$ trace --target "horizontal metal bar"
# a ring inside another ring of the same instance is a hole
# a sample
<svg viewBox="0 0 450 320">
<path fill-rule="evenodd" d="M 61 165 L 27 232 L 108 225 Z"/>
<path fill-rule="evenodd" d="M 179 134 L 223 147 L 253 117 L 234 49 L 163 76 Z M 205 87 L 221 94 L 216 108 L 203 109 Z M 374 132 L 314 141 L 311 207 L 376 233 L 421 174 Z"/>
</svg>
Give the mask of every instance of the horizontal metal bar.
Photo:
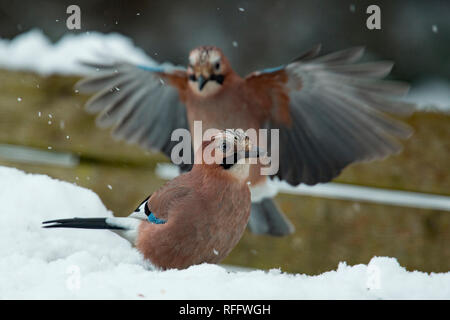
<svg viewBox="0 0 450 320">
<path fill-rule="evenodd" d="M 319 184 L 314 186 L 300 185 L 296 187 L 292 186 L 285 182 L 281 182 L 278 180 L 270 180 L 270 186 L 282 193 L 321 197 L 326 198 L 377 203 L 381 204 L 417 208 L 440 210 L 450 211 L 450 196 L 438 195 L 426 193 L 403 191 L 345 184 L 335 183 L 331 183 Z M 171 164 L 165 163 L 161 163 L 157 165 L 156 172 L 159 177 L 167 180 L 175 178 L 180 173 L 179 168 Z"/>
<path fill-rule="evenodd" d="M 301 185 L 296 187 L 291 186 L 284 182 L 276 182 L 279 188 L 279 192 L 293 194 L 305 195 L 329 198 L 368 202 L 408 207 L 441 210 L 450 211 L 450 197 L 446 196 L 415 192 L 393 190 L 344 184 L 334 183 L 319 184 L 314 186 Z"/>
<path fill-rule="evenodd" d="M 3 160 L 16 162 L 33 164 L 54 165 L 58 166 L 71 167 L 78 165 L 79 161 L 78 156 L 70 153 L 66 153 L 54 151 L 48 151 L 24 146 L 20 146 L 5 144 L 0 144 L 0 160 Z"/>
</svg>

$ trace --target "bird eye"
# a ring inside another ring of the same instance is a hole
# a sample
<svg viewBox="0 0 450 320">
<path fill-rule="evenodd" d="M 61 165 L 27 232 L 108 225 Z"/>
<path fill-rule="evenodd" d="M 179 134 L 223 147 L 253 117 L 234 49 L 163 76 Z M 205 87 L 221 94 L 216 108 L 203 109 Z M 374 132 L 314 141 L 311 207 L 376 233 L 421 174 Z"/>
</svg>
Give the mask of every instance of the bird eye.
<svg viewBox="0 0 450 320">
<path fill-rule="evenodd" d="M 218 70 L 220 69 L 220 64 L 218 61 L 215 65 L 215 69 Z"/>
</svg>

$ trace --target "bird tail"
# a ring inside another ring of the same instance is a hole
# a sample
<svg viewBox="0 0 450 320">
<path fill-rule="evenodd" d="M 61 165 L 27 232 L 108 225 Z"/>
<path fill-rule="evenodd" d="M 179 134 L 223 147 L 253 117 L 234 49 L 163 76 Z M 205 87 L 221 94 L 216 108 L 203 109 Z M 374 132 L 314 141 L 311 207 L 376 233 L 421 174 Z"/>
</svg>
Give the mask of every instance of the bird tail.
<svg viewBox="0 0 450 320">
<path fill-rule="evenodd" d="M 265 198 L 260 201 L 252 203 L 250 219 L 248 224 L 251 232 L 257 234 L 265 234 L 273 236 L 285 236 L 293 233 L 295 229 L 291 222 L 284 215 L 271 198 Z"/>
<path fill-rule="evenodd" d="M 126 228 L 106 222 L 108 221 L 106 220 L 111 218 L 72 218 L 70 219 L 61 219 L 46 221 L 43 222 L 44 225 L 43 228 L 71 228 L 94 229 L 114 229 L 123 230 Z"/>
<path fill-rule="evenodd" d="M 81 218 L 61 219 L 45 221 L 43 223 L 43 228 L 70 228 L 93 229 L 107 229 L 112 231 L 134 244 L 136 240 L 138 227 L 142 220 L 134 218 L 126 217 L 109 217 L 105 218 Z"/>
</svg>

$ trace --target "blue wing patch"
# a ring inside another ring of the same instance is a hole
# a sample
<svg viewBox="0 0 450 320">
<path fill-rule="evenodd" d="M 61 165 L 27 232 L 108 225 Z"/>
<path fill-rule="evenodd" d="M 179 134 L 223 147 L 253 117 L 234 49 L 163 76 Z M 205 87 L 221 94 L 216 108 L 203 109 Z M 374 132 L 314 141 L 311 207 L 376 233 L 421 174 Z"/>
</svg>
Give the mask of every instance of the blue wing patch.
<svg viewBox="0 0 450 320">
<path fill-rule="evenodd" d="M 280 66 L 271 68 L 267 68 L 259 71 L 261 75 L 262 74 L 271 73 L 279 71 L 285 68 L 287 66 L 284 65 Z"/>
<path fill-rule="evenodd" d="M 161 219 L 160 219 L 154 216 L 153 212 L 149 212 L 151 213 L 148 216 L 148 220 L 150 223 L 157 224 L 164 224 L 168 221 Z"/>
<path fill-rule="evenodd" d="M 166 220 L 157 218 L 150 210 L 147 205 L 147 202 L 151 195 L 150 195 L 143 201 L 135 211 L 136 212 L 143 212 L 147 216 L 147 220 L 151 223 L 156 224 L 164 224 L 168 221 Z"/>
<path fill-rule="evenodd" d="M 164 68 L 160 67 L 152 67 L 148 66 L 138 65 L 137 67 L 140 69 L 147 71 L 154 72 L 164 72 Z"/>
</svg>

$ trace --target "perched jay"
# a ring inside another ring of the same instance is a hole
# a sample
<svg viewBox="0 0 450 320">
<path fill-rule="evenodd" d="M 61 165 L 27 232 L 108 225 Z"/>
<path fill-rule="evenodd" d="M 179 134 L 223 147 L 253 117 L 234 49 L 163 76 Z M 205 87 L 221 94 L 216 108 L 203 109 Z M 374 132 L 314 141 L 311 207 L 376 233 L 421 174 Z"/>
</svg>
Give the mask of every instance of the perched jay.
<svg viewBox="0 0 450 320">
<path fill-rule="evenodd" d="M 279 171 L 275 176 L 293 185 L 303 183 L 310 185 L 330 181 L 351 163 L 384 158 L 401 150 L 398 138 L 408 138 L 411 132 L 408 126 L 387 116 L 384 112 L 403 114 L 412 110 L 412 105 L 392 99 L 406 93 L 409 86 L 400 82 L 380 80 L 390 72 L 393 63 L 384 61 L 359 63 L 364 48 L 353 48 L 317 57 L 321 46 L 317 46 L 286 65 L 254 72 L 243 78 L 233 71 L 229 62 L 220 49 L 208 45 L 190 51 L 188 68 L 168 66 L 149 67 L 120 62 L 103 65 L 86 63 L 98 71 L 92 76 L 80 81 L 77 86 L 82 92 L 96 93 L 88 102 L 86 107 L 89 112 L 98 113 L 97 124 L 102 127 L 114 126 L 113 137 L 137 143 L 144 148 L 163 151 L 169 157 L 176 142 L 171 141 L 171 134 L 174 129 L 185 128 L 192 130 L 194 121 L 201 120 L 203 130 L 214 128 L 222 130 L 229 128 L 254 129 L 279 129 Z M 271 199 L 267 187 L 267 176 L 260 176 L 260 167 L 252 166 L 249 178 L 253 204 L 249 224 L 251 231 L 258 234 L 285 235 L 293 232 L 293 228 Z M 190 169 L 185 163 L 182 169 Z"/>
<path fill-rule="evenodd" d="M 167 183 L 151 195 L 128 217 L 94 218 L 80 218 L 53 220 L 44 222 L 46 228 L 66 228 L 111 229 L 128 240 L 155 266 L 164 269 L 174 268 L 183 269 L 195 264 L 208 263 L 217 263 L 227 256 L 241 238 L 249 219 L 251 202 L 249 189 L 247 181 L 250 168 L 250 158 L 259 158 L 259 151 L 242 132 L 226 130 L 214 135 L 211 140 L 205 141 L 196 154 L 196 158 L 203 159 L 209 146 L 212 158 L 220 160 L 208 164 L 203 161 L 193 166 L 192 170 L 177 177 Z"/>
</svg>

